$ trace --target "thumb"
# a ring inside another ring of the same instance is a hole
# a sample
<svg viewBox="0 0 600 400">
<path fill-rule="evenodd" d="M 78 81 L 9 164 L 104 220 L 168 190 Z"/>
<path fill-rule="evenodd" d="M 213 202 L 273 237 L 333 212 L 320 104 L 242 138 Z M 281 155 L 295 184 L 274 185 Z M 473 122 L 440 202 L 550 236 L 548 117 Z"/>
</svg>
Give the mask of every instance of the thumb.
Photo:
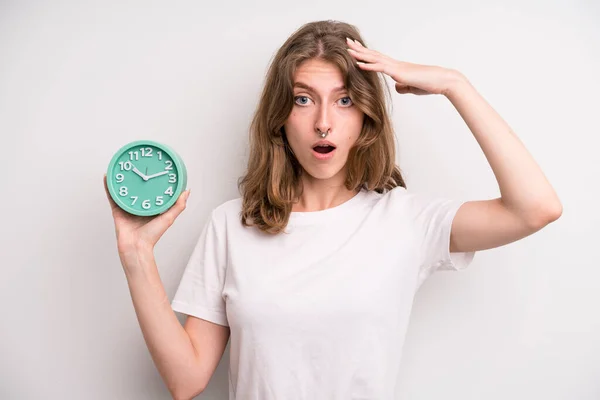
<svg viewBox="0 0 600 400">
<path fill-rule="evenodd" d="M 400 94 L 406 94 L 425 95 L 430 94 L 430 93 L 424 90 L 417 88 L 413 86 L 397 83 L 396 82 L 395 87 L 396 91 Z"/>
<path fill-rule="evenodd" d="M 181 193 L 177 201 L 169 210 L 153 219 L 145 226 L 146 230 L 145 235 L 147 240 L 153 245 L 159 240 L 167 229 L 172 226 L 177 217 L 185 210 L 190 192 L 190 189 L 189 189 Z"/>
</svg>

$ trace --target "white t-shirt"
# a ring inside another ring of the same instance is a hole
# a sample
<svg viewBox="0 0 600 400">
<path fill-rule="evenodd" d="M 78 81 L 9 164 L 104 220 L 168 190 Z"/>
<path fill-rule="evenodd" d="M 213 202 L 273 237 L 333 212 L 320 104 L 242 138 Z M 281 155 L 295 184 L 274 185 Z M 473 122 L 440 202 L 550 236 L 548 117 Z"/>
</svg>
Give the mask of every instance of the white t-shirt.
<svg viewBox="0 0 600 400">
<path fill-rule="evenodd" d="M 415 293 L 424 280 L 438 269 L 464 269 L 472 261 L 474 253 L 449 253 L 449 242 L 452 219 L 463 201 L 436 198 L 411 193 L 400 186 L 384 194 L 363 190 L 341 205 L 321 211 L 292 213 L 285 233 L 272 236 L 263 233 L 256 228 L 244 228 L 240 223 L 241 198 L 226 202 L 214 209 L 192 253 L 171 306 L 176 311 L 230 327 L 229 398 L 237 400 L 309 400 L 394 399 L 403 344 Z"/>
</svg>

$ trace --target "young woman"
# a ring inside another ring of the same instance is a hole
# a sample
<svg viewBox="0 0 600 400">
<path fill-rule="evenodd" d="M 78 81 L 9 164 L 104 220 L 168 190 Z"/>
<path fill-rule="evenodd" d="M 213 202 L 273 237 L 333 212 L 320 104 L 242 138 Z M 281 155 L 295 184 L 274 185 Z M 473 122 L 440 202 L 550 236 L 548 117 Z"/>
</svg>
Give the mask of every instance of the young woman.
<svg viewBox="0 0 600 400">
<path fill-rule="evenodd" d="M 111 201 L 120 257 L 141 328 L 157 368 L 175 399 L 191 398 L 206 388 L 230 337 L 229 399 L 393 399 L 403 343 L 414 295 L 424 280 L 438 269 L 465 269 L 477 251 L 501 246 L 530 235 L 561 216 L 561 203 L 539 167 L 507 124 L 457 70 L 398 61 L 365 47 L 356 27 L 331 20 L 305 24 L 282 45 L 272 62 L 251 128 L 251 147 L 247 172 L 238 183 L 243 197 L 225 202 L 213 210 L 192 253 L 175 297 L 170 304 L 160 280 L 153 254 L 155 244 L 186 206 L 188 190 L 166 214 L 150 219 L 126 215 Z M 488 160 L 499 185 L 501 197 L 492 200 L 472 201 L 432 198 L 408 191 L 395 160 L 394 135 L 385 103 L 385 82 L 381 74 L 390 75 L 398 93 L 445 95 L 465 121 Z M 173 311 L 189 315 L 182 328 Z"/>
</svg>

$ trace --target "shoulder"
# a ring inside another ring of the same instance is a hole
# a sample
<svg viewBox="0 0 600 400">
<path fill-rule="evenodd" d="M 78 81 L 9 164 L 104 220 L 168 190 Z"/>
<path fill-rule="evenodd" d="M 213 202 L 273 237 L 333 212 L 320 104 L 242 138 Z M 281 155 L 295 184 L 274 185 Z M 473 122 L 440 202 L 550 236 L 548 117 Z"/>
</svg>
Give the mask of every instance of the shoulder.
<svg viewBox="0 0 600 400">
<path fill-rule="evenodd" d="M 204 226 L 205 233 L 219 237 L 225 236 L 232 226 L 240 225 L 239 224 L 241 205 L 241 198 L 239 199 L 234 199 L 228 200 L 210 209 L 205 219 Z"/>
<path fill-rule="evenodd" d="M 211 219 L 215 222 L 225 222 L 229 220 L 235 219 L 239 219 L 241 211 L 242 203 L 242 197 L 231 199 L 223 202 L 211 210 Z"/>
<path fill-rule="evenodd" d="M 377 207 L 382 209 L 383 213 L 392 216 L 415 219 L 429 218 L 428 216 L 434 214 L 439 210 L 454 205 L 457 201 L 444 197 L 436 196 L 426 192 L 412 191 L 400 186 L 398 186 L 384 193 L 374 193 L 369 196 Z"/>
<path fill-rule="evenodd" d="M 367 198 L 376 206 L 385 208 L 387 210 L 400 210 L 413 203 L 425 201 L 419 196 L 409 191 L 404 187 L 398 186 L 383 193 L 379 193 L 375 191 L 369 191 Z"/>
</svg>

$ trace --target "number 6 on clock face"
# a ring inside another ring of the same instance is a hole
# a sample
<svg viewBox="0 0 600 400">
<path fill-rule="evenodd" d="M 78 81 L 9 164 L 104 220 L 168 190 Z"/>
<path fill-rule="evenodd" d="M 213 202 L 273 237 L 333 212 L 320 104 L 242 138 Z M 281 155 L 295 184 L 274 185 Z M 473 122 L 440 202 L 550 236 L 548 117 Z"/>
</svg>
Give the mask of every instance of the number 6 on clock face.
<svg viewBox="0 0 600 400">
<path fill-rule="evenodd" d="M 125 144 L 114 154 L 109 164 L 107 174 L 107 183 L 110 195 L 119 207 L 131 214 L 142 216 L 149 216 L 161 214 L 173 206 L 181 193 L 186 189 L 187 179 L 187 173 L 185 165 L 181 157 L 169 146 L 151 140 L 141 140 Z"/>
</svg>

